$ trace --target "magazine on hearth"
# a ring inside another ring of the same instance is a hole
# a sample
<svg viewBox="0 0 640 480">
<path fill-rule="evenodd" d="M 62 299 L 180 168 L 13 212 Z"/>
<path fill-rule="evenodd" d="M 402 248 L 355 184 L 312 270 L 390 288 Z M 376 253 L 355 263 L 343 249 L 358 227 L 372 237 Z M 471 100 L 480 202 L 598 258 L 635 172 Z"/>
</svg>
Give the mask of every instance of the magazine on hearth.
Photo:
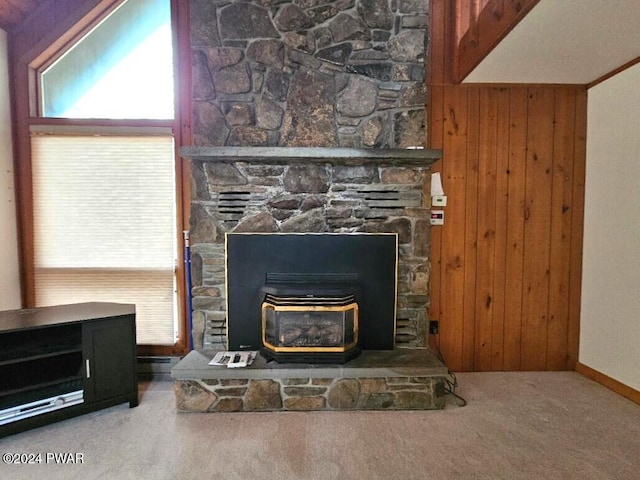
<svg viewBox="0 0 640 480">
<path fill-rule="evenodd" d="M 215 353 L 214 358 L 207 364 L 217 366 L 225 366 L 228 368 L 234 368 L 245 367 L 251 364 L 255 358 L 258 352 L 256 351 L 223 351 Z"/>
</svg>

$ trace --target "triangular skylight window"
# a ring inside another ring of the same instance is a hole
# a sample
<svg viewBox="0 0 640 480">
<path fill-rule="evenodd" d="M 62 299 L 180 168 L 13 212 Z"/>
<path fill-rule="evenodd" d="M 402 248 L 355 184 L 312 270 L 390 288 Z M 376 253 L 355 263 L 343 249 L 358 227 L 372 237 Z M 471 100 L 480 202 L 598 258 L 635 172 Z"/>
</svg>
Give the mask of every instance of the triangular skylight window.
<svg viewBox="0 0 640 480">
<path fill-rule="evenodd" d="M 141 119 L 172 119 L 174 115 L 173 61 L 170 0 L 127 0 L 41 74 L 42 115 L 46 117 L 79 118 Z"/>
</svg>

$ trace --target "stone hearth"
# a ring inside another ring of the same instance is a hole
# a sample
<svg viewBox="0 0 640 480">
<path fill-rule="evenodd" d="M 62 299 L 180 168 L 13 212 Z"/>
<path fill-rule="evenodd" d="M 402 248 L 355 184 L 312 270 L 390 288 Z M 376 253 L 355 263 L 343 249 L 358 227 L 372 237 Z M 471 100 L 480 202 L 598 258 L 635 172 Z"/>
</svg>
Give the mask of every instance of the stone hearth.
<svg viewBox="0 0 640 480">
<path fill-rule="evenodd" d="M 442 409 L 445 405 L 445 379 L 448 369 L 427 349 L 398 349 L 391 351 L 365 351 L 357 358 L 343 365 L 283 364 L 268 362 L 259 355 L 250 367 L 232 369 L 207 365 L 216 352 L 212 350 L 192 351 L 172 369 L 177 410 L 183 412 L 217 412 L 310 410 L 417 410 Z"/>
</svg>

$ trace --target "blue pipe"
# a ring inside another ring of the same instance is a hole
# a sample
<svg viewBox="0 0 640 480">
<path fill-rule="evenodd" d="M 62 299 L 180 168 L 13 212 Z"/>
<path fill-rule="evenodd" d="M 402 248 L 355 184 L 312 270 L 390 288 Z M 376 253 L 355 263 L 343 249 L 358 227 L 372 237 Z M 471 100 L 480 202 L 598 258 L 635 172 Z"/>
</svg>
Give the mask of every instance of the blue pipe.
<svg viewBox="0 0 640 480">
<path fill-rule="evenodd" d="M 193 350 L 193 329 L 192 306 L 191 261 L 190 253 L 189 230 L 183 231 L 184 241 L 184 252 L 185 274 L 187 309 L 187 317 L 188 341 L 189 351 Z"/>
</svg>

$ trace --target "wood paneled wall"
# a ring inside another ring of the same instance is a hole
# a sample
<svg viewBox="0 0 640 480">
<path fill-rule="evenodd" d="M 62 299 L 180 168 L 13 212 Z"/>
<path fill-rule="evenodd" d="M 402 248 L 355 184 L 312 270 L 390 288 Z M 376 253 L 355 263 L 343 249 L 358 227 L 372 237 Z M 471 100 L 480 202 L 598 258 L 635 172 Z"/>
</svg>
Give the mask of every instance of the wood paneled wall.
<svg viewBox="0 0 640 480">
<path fill-rule="evenodd" d="M 443 149 L 443 158 L 433 169 L 441 172 L 448 204 L 445 208 L 445 226 L 432 228 L 432 257 L 430 318 L 440 322 L 439 334 L 432 340 L 440 349 L 450 369 L 461 371 L 518 370 L 562 370 L 575 368 L 578 350 L 586 132 L 586 86 L 500 85 L 454 85 L 450 83 L 451 54 L 446 41 L 451 30 L 449 1 L 432 0 L 428 114 L 428 146 Z"/>
</svg>

